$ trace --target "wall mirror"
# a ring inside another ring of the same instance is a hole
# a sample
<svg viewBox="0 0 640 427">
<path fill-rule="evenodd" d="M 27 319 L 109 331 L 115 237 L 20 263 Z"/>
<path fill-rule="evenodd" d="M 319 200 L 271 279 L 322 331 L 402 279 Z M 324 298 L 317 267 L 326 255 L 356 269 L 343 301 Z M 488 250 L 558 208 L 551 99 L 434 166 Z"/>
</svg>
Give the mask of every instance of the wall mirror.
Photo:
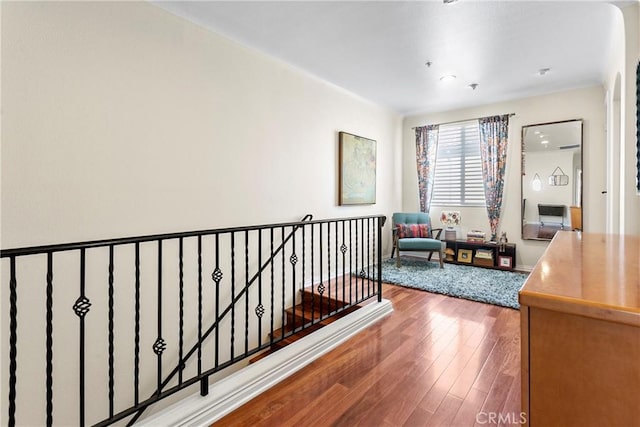
<svg viewBox="0 0 640 427">
<path fill-rule="evenodd" d="M 583 120 L 569 120 L 565 121 L 522 126 L 522 238 L 529 240 L 550 240 L 560 230 L 582 230 L 582 160 Z"/>
</svg>

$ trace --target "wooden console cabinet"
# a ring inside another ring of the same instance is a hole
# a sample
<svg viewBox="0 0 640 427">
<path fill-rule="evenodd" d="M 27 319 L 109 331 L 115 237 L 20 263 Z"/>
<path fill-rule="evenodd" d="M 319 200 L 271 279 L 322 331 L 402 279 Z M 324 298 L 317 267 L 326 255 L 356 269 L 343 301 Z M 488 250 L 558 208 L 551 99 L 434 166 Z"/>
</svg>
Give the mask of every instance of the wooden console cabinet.
<svg viewBox="0 0 640 427">
<path fill-rule="evenodd" d="M 506 244 L 505 251 L 500 251 L 499 245 L 494 242 L 469 242 L 465 240 L 456 240 L 454 241 L 446 241 L 447 248 L 453 250 L 454 254 L 454 261 L 445 261 L 448 262 L 463 265 L 471 265 L 492 268 L 498 268 L 508 270 L 512 270 L 516 265 L 516 244 Z M 483 264 L 478 263 L 475 256 L 478 249 L 490 250 L 493 255 L 493 261 L 491 265 Z M 470 257 L 469 262 L 458 262 L 458 255 L 460 250 L 470 251 Z M 506 258 L 510 258 L 510 266 L 500 265 L 501 257 Z"/>
<path fill-rule="evenodd" d="M 560 231 L 556 235 L 520 291 L 521 317 L 522 408 L 529 426 L 538 427 L 561 426 L 631 426 L 640 424 L 640 237 L 583 233 Z"/>
</svg>

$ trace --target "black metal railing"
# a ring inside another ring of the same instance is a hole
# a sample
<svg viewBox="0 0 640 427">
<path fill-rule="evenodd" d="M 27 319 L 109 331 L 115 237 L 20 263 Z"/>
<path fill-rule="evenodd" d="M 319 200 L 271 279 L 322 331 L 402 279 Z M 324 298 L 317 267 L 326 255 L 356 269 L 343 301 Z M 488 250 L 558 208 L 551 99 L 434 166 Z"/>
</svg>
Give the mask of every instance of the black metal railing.
<svg viewBox="0 0 640 427">
<path fill-rule="evenodd" d="M 2 283 L 9 283 L 9 305 L 3 300 L 3 318 L 8 311 L 8 331 L 2 331 L 3 336 L 9 335 L 7 425 L 108 425 L 123 419 L 133 424 L 145 408 L 198 382 L 202 396 L 207 394 L 211 375 L 268 348 L 288 336 L 376 295 L 381 300 L 382 228 L 386 219 L 384 216 L 313 220 L 309 214 L 299 222 L 240 227 L 2 250 Z M 286 309 L 298 303 L 301 288 L 308 284 L 313 297 L 310 308 L 302 306 L 304 320 L 296 320 L 295 315 L 285 331 Z M 311 311 L 309 319 L 304 315 L 304 309 Z"/>
</svg>

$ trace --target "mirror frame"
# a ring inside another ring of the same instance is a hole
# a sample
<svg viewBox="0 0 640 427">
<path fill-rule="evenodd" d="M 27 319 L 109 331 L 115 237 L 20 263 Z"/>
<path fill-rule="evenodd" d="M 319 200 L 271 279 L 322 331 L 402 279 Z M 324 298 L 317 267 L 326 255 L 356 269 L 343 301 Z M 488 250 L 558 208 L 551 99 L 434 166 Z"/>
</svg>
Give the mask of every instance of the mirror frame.
<svg viewBox="0 0 640 427">
<path fill-rule="evenodd" d="M 580 122 L 580 160 L 582 168 L 582 177 L 584 177 L 584 120 L 580 118 L 575 119 L 570 119 L 566 120 L 525 125 L 521 127 L 521 192 L 520 196 L 521 208 L 521 240 L 549 241 L 554 237 L 525 237 L 525 217 L 524 188 L 525 166 L 526 163 L 525 158 L 526 151 L 525 146 L 525 131 L 530 128 L 534 127 L 576 122 Z M 583 208 L 584 178 L 582 178 L 580 183 L 579 192 L 579 206 Z M 584 230 L 584 214 L 583 209 L 580 209 L 580 220 L 581 226 L 580 230 Z M 570 231 L 574 230 L 572 227 Z"/>
</svg>

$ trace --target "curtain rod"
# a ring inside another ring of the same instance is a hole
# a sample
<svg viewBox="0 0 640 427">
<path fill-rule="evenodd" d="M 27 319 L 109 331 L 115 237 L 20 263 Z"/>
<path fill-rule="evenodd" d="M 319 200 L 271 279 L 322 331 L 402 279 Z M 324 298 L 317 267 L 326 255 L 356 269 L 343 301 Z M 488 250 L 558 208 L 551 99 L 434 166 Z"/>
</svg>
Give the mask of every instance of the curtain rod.
<svg viewBox="0 0 640 427">
<path fill-rule="evenodd" d="M 468 121 L 472 120 L 476 120 L 479 118 L 472 118 L 474 119 L 458 120 L 448 122 L 440 123 L 436 124 L 439 126 L 442 125 L 451 124 L 455 123 Z M 509 113 L 508 116 L 511 117 L 516 115 L 516 113 Z M 418 127 L 413 127 L 410 129 L 414 130 Z"/>
</svg>

